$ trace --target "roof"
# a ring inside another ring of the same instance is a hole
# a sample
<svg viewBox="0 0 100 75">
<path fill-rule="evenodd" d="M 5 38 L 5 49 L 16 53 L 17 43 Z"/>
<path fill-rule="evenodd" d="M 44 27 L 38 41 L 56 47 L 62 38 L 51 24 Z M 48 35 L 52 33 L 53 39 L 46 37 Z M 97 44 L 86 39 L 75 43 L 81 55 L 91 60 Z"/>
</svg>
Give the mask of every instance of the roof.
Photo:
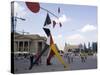
<svg viewBox="0 0 100 75">
<path fill-rule="evenodd" d="M 78 49 L 79 47 L 79 45 L 65 45 L 64 50 L 64 51 L 68 51 L 70 49 Z"/>
<path fill-rule="evenodd" d="M 39 34 L 34 34 L 26 35 L 18 34 L 20 35 L 15 35 L 14 38 L 17 39 L 25 39 L 38 40 L 46 40 L 46 37 L 38 35 Z"/>
</svg>

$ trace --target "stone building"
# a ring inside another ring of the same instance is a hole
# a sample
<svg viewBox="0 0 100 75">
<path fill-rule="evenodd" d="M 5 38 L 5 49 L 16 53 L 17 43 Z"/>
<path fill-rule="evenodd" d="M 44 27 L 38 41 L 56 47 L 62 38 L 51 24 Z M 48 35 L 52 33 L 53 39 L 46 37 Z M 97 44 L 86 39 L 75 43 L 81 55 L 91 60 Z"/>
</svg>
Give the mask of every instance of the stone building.
<svg viewBox="0 0 100 75">
<path fill-rule="evenodd" d="M 64 51 L 66 53 L 70 50 L 72 52 L 79 52 L 84 49 L 83 48 L 82 44 L 76 45 L 65 44 Z"/>
<path fill-rule="evenodd" d="M 46 41 L 46 37 L 40 36 L 36 34 L 37 35 L 34 34 L 24 35 L 17 33 L 15 33 L 14 36 L 14 53 L 22 52 L 23 54 L 23 52 L 26 53 L 24 52 L 29 53 L 34 53 L 34 54 L 38 52 L 41 52 L 45 45 Z M 43 55 L 47 55 L 48 50 L 47 52 Z"/>
</svg>

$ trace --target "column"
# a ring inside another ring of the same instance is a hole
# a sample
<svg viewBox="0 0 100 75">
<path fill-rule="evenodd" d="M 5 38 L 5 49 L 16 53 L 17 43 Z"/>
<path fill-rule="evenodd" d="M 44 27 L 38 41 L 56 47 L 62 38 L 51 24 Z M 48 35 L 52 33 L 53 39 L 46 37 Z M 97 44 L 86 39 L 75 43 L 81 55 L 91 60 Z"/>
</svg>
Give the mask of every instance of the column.
<svg viewBox="0 0 100 75">
<path fill-rule="evenodd" d="M 29 47 L 30 45 L 28 40 L 28 42 L 28 53 L 29 51 Z"/>
<path fill-rule="evenodd" d="M 22 51 L 24 51 L 24 40 L 23 43 L 23 47 Z"/>
<path fill-rule="evenodd" d="M 17 41 L 17 51 L 19 51 L 19 41 Z"/>
</svg>

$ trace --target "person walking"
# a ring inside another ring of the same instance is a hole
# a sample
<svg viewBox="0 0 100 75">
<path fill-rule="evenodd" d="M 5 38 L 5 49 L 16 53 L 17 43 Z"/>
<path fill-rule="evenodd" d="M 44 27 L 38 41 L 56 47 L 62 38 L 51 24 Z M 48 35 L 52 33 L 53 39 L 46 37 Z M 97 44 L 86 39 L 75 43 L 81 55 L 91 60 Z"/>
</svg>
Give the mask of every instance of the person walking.
<svg viewBox="0 0 100 75">
<path fill-rule="evenodd" d="M 85 53 L 83 52 L 80 53 L 81 61 L 83 63 L 85 63 Z"/>
<path fill-rule="evenodd" d="M 29 71 L 31 69 L 33 65 L 33 61 L 34 57 L 32 53 L 30 56 L 30 64 Z"/>
<path fill-rule="evenodd" d="M 69 49 L 67 55 L 68 62 L 69 64 L 73 62 L 73 56 L 72 49 Z"/>
<path fill-rule="evenodd" d="M 72 51 L 70 55 L 71 63 L 73 63 L 73 62 L 74 58 L 73 60 L 74 54 Z"/>
<path fill-rule="evenodd" d="M 70 53 L 67 54 L 68 63 L 70 64 L 71 63 L 70 58 Z"/>
</svg>

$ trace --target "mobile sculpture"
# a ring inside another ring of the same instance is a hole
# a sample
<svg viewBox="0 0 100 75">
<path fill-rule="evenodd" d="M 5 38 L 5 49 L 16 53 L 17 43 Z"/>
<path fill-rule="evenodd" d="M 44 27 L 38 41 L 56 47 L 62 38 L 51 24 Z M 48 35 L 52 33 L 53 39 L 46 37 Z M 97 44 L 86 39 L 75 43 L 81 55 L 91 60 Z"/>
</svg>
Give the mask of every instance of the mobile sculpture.
<svg viewBox="0 0 100 75">
<path fill-rule="evenodd" d="M 49 14 L 53 15 L 55 17 L 59 20 L 59 17 L 57 16 L 53 13 L 46 9 L 42 7 L 40 7 L 40 4 L 36 2 L 26 2 L 27 7 L 34 13 L 40 12 L 38 11 L 41 9 L 47 12 L 47 14 L 46 19 L 44 24 L 43 29 L 45 32 L 47 36 L 47 41 L 45 46 L 41 53 L 39 55 L 33 63 L 33 66 L 30 67 L 31 70 L 32 68 L 38 61 L 43 54 L 44 52 L 45 54 L 45 50 L 46 52 L 49 47 L 50 49 L 50 53 L 47 59 L 47 65 L 51 65 L 50 61 L 53 56 L 56 55 L 56 56 L 60 62 L 64 65 L 64 69 L 65 67 L 66 69 L 67 65 L 63 60 L 58 51 L 54 43 L 54 40 L 53 40 L 51 32 L 49 28 L 47 27 L 50 26 L 51 22 L 51 20 L 49 16 Z M 53 29 L 55 27 L 56 23 L 57 22 L 53 21 Z M 62 26 L 61 22 L 59 22 L 60 28 Z M 58 13 L 60 13 L 60 8 L 58 8 Z"/>
</svg>

